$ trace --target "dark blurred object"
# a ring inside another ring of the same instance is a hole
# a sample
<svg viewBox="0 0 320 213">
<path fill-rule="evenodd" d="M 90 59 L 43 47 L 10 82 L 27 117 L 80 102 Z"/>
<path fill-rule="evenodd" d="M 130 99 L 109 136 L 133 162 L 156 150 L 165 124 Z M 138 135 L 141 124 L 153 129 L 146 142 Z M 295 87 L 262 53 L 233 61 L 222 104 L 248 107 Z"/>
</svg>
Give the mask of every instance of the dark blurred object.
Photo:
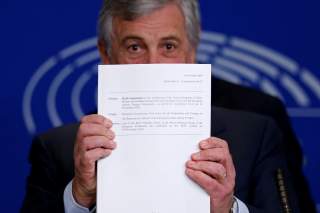
<svg viewBox="0 0 320 213">
<path fill-rule="evenodd" d="M 224 81 L 213 77 L 212 80 L 212 105 L 230 109 L 254 112 L 272 117 L 276 122 L 282 132 L 285 146 L 285 151 L 289 169 L 292 176 L 291 180 L 297 193 L 299 205 L 301 212 L 316 213 L 316 208 L 309 189 L 308 183 L 303 173 L 303 154 L 299 143 L 293 131 L 285 108 L 283 104 L 279 99 L 250 88 L 248 88 Z"/>
</svg>

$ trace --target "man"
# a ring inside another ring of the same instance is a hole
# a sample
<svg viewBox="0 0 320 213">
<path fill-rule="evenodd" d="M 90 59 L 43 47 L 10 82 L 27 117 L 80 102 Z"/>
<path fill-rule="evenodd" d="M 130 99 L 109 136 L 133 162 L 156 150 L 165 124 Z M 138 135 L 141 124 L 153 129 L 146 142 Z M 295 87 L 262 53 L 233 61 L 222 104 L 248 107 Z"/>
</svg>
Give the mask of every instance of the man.
<svg viewBox="0 0 320 213">
<path fill-rule="evenodd" d="M 186 164 L 186 175 L 206 191 L 210 196 L 211 212 L 229 212 L 233 210 L 242 212 L 276 212 L 281 212 L 281 204 L 275 178 L 275 171 L 280 168 L 287 178 L 286 163 L 282 151 L 281 136 L 271 119 L 248 113 L 240 113 L 217 108 L 213 108 L 214 119 L 212 123 L 214 136 L 199 142 L 199 152 L 190 154 L 190 159 Z M 36 138 L 31 149 L 30 160 L 32 164 L 31 173 L 28 179 L 27 192 L 22 212 L 89 212 L 89 208 L 95 205 L 96 193 L 96 161 L 109 156 L 116 147 L 114 140 L 117 134 L 112 131 L 112 121 L 98 115 L 89 115 L 81 119 L 80 125 L 65 126 L 51 131 Z M 121 0 L 110 0 L 105 2 L 100 17 L 99 49 L 103 63 L 108 64 L 159 63 L 195 63 L 195 53 L 199 38 L 199 25 L 197 5 L 197 0 Z M 286 180 L 292 210 L 296 213 L 295 195 L 290 185 L 290 180 Z"/>
</svg>

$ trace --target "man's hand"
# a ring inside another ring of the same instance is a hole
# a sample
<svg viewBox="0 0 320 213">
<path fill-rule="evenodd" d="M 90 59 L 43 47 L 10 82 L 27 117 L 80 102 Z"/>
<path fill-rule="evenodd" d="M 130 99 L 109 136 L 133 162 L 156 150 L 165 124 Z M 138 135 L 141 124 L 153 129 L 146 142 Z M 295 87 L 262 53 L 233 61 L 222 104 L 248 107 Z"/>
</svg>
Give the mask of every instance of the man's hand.
<svg viewBox="0 0 320 213">
<path fill-rule="evenodd" d="M 191 156 L 191 160 L 187 162 L 187 166 L 186 173 L 190 178 L 198 184 L 210 195 L 211 205 L 211 213 L 228 213 L 232 207 L 235 182 L 235 169 L 233 163 L 232 158 L 229 151 L 228 144 L 224 140 L 217 138 L 210 138 L 200 142 L 200 152 L 196 153 Z"/>
<path fill-rule="evenodd" d="M 104 158 L 110 155 L 113 149 L 115 149 L 116 145 L 114 141 L 115 135 L 110 129 L 112 126 L 112 122 L 104 117 L 99 115 L 89 115 L 82 118 L 80 126 L 78 130 L 74 150 L 74 154 L 75 174 L 72 187 L 73 195 L 76 201 L 81 205 L 86 207 L 90 207 L 95 203 L 96 199 L 96 161 L 100 159 Z"/>
</svg>

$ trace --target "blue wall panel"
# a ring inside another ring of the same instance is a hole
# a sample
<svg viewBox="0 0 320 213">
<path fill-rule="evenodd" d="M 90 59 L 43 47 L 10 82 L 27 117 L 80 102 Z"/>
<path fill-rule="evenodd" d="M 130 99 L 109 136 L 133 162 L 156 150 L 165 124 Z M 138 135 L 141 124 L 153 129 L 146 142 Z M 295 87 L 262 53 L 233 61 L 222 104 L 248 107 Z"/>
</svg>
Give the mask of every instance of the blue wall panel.
<svg viewBox="0 0 320 213">
<path fill-rule="evenodd" d="M 18 212 L 24 195 L 25 179 L 29 171 L 27 157 L 33 135 L 59 124 L 76 121 L 82 114 L 89 112 L 95 107 L 96 81 L 96 65 L 99 61 L 96 47 L 96 21 L 101 1 L 32 1 L 2 1 L 0 3 L 0 38 L 1 74 L 0 95 L 1 107 L 0 118 L 2 154 L 1 153 L 2 171 L 0 179 L 3 184 L 1 212 Z M 286 104 L 294 128 L 300 140 L 305 156 L 305 169 L 315 200 L 320 204 L 320 160 L 319 156 L 320 106 L 320 62 L 319 57 L 320 41 L 319 15 L 318 10 L 320 3 L 316 1 L 278 1 L 274 0 L 264 1 L 237 1 L 233 0 L 217 1 L 201 0 L 203 31 L 198 58 L 199 62 L 212 63 L 215 76 L 256 88 L 280 97 Z"/>
</svg>

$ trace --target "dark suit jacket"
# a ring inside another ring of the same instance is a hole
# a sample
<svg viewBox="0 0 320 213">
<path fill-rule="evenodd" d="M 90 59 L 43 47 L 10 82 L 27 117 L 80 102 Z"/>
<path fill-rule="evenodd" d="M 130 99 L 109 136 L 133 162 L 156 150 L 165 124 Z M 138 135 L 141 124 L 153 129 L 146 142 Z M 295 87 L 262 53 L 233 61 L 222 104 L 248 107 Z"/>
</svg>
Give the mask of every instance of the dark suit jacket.
<svg viewBox="0 0 320 213">
<path fill-rule="evenodd" d="M 316 208 L 311 195 L 307 181 L 303 173 L 303 154 L 299 143 L 293 131 L 285 108 L 283 104 L 279 99 L 250 88 L 248 88 L 224 81 L 213 77 L 212 82 L 211 95 L 212 93 L 212 104 L 216 106 L 223 107 L 229 109 L 239 110 L 253 112 L 272 117 L 275 120 L 283 135 L 283 139 L 285 148 L 286 159 L 287 159 L 289 169 L 292 175 L 293 186 L 298 193 L 298 204 L 302 212 L 316 213 Z"/>
<path fill-rule="evenodd" d="M 241 113 L 218 108 L 214 108 L 212 115 L 212 135 L 224 139 L 228 142 L 236 170 L 236 180 L 235 195 L 241 200 L 246 203 L 251 212 L 281 212 L 280 198 L 276 183 L 275 174 L 276 169 L 281 168 L 284 172 L 286 179 L 286 183 L 293 212 L 298 212 L 296 205 L 295 194 L 290 184 L 290 180 L 287 170 L 285 158 L 284 158 L 280 132 L 271 119 L 250 113 Z M 22 212 L 63 212 L 63 192 L 66 186 L 71 180 L 74 174 L 73 157 L 73 147 L 78 126 L 77 124 L 60 127 L 52 130 L 35 138 L 33 142 L 30 155 L 31 171 L 27 181 L 27 193 L 22 208 Z"/>
</svg>

